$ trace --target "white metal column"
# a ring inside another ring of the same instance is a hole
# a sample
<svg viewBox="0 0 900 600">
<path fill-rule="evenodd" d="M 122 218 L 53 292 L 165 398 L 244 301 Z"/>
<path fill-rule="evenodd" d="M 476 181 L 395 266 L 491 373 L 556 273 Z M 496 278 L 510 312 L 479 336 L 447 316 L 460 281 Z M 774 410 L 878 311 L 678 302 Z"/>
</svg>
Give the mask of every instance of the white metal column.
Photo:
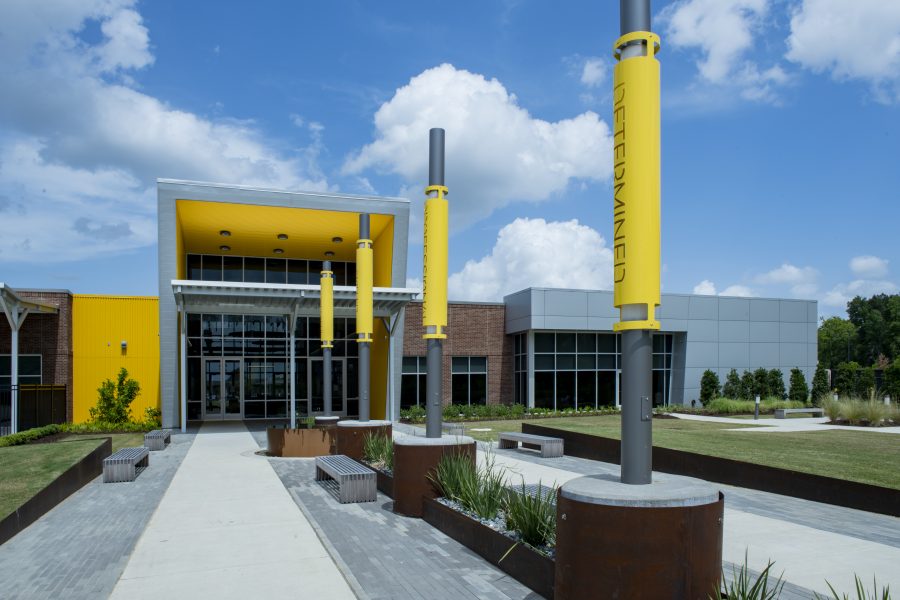
<svg viewBox="0 0 900 600">
<path fill-rule="evenodd" d="M 22 309 L 15 300 L 11 306 L 0 296 L 0 306 L 5 314 L 10 326 L 11 332 L 11 349 L 10 362 L 11 392 L 10 396 L 11 406 L 11 415 L 10 434 L 18 433 L 18 364 L 19 342 L 19 331 L 23 323 L 29 312 L 28 308 Z"/>
<path fill-rule="evenodd" d="M 181 315 L 180 324 L 180 386 L 180 420 L 182 433 L 186 433 L 187 415 L 187 382 L 188 378 L 187 367 L 187 345 L 186 328 L 187 326 L 186 313 L 183 306 L 178 307 Z"/>
<path fill-rule="evenodd" d="M 534 348 L 534 330 L 528 330 L 526 338 L 527 346 L 527 408 L 534 408 L 535 404 L 534 400 L 535 396 L 535 371 Z"/>
<path fill-rule="evenodd" d="M 289 371 L 290 380 L 289 384 L 290 396 L 290 421 L 292 429 L 296 429 L 297 425 L 296 414 L 295 366 L 295 332 L 296 308 L 291 314 L 287 316 L 290 329 L 290 348 L 289 352 L 290 360 Z"/>
</svg>

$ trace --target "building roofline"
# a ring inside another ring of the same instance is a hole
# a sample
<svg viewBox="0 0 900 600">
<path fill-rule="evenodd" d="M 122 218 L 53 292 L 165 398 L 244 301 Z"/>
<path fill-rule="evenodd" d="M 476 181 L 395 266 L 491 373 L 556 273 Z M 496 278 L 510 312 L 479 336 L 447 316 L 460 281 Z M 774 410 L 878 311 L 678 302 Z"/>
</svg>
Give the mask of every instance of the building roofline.
<svg viewBox="0 0 900 600">
<path fill-rule="evenodd" d="M 753 300 L 770 300 L 783 301 L 806 302 L 819 302 L 815 299 L 792 298 L 744 296 L 709 295 L 674 292 L 662 292 L 661 296 L 699 297 L 720 298 Z M 545 287 L 529 287 L 511 293 L 504 296 L 504 298 L 526 292 L 531 291 L 564 291 L 613 293 L 612 290 L 591 289 L 583 288 L 567 288 Z"/>
<path fill-rule="evenodd" d="M 161 188 L 171 186 L 184 186 L 202 188 L 216 188 L 225 190 L 234 189 L 264 193 L 273 193 L 277 194 L 311 196 L 315 197 L 366 200 L 370 201 L 374 200 L 409 204 L 410 200 L 402 197 L 349 194 L 332 192 L 294 190 L 288 190 L 257 186 L 186 180 L 162 178 L 157 178 L 157 185 Z"/>
</svg>

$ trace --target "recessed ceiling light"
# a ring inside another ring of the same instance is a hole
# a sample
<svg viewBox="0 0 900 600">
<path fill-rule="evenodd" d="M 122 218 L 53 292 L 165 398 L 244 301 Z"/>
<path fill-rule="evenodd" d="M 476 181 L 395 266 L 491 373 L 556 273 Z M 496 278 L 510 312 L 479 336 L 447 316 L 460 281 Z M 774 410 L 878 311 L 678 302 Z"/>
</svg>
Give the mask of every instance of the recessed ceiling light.
<svg viewBox="0 0 900 600">
<path fill-rule="evenodd" d="M 332 251 L 326 251 L 324 254 L 326 258 L 330 258 L 335 256 L 335 253 Z"/>
<path fill-rule="evenodd" d="M 231 234 L 232 233 L 228 230 L 220 230 L 220 236 L 227 237 L 229 237 Z"/>
<path fill-rule="evenodd" d="M 276 248 L 272 251 L 276 254 L 283 254 L 284 252 L 284 250 L 280 248 Z"/>
<path fill-rule="evenodd" d="M 277 239 L 282 240 L 286 240 L 288 239 L 288 235 L 283 233 L 281 233 L 277 235 Z"/>
<path fill-rule="evenodd" d="M 332 238 L 332 242 L 338 244 L 343 242 L 343 238 L 338 236 Z"/>
<path fill-rule="evenodd" d="M 222 245 L 218 248 L 222 251 L 230 251 L 231 249 L 231 247 L 226 245 Z"/>
</svg>

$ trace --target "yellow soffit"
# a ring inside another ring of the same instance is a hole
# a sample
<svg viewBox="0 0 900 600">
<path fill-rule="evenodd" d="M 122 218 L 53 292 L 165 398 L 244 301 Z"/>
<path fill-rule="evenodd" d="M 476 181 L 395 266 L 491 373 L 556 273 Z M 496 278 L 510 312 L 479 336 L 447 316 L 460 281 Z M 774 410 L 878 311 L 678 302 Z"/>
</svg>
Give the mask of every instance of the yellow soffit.
<svg viewBox="0 0 900 600">
<path fill-rule="evenodd" d="M 186 200 L 178 200 L 176 204 L 178 222 L 182 233 L 185 253 L 215 254 L 241 256 L 323 259 L 326 251 L 335 252 L 334 261 L 355 261 L 359 213 L 351 212 Z M 377 239 L 392 222 L 393 215 L 372 214 L 370 219 L 371 239 Z M 278 234 L 287 234 L 288 240 L 278 240 Z M 230 251 L 219 250 L 222 245 L 230 246 Z M 226 237 L 219 234 L 224 229 L 231 234 Z M 279 255 L 274 253 L 277 247 L 285 252 Z M 333 241 L 336 236 L 343 239 L 338 244 Z"/>
</svg>

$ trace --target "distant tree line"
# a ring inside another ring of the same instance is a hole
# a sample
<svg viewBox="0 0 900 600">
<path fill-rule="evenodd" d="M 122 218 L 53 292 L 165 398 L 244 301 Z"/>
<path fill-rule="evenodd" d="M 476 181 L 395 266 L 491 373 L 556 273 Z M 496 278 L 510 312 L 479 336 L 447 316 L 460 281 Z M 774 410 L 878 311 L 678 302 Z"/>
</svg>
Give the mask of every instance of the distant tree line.
<svg viewBox="0 0 900 600">
<path fill-rule="evenodd" d="M 704 406 L 714 399 L 720 397 L 732 399 L 754 400 L 757 395 L 762 399 L 767 398 L 788 399 L 803 402 L 807 402 L 809 395 L 809 389 L 803 372 L 798 368 L 792 368 L 790 378 L 790 388 L 786 391 L 783 372 L 779 369 L 771 369 L 759 368 L 751 372 L 746 370 L 740 376 L 736 369 L 731 369 L 726 377 L 724 385 L 720 385 L 720 380 L 717 374 L 711 370 L 706 370 L 701 377 L 700 401 Z"/>
</svg>

